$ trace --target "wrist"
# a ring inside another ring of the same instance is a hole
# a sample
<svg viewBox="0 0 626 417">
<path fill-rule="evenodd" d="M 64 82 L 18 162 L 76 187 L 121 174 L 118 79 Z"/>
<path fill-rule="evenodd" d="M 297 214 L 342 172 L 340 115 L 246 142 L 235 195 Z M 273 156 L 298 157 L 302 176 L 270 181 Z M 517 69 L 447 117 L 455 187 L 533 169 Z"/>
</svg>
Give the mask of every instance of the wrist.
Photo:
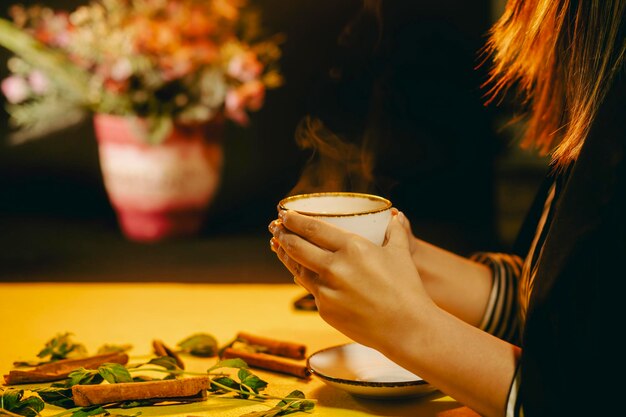
<svg viewBox="0 0 626 417">
<path fill-rule="evenodd" d="M 401 363 L 409 357 L 415 357 L 416 352 L 433 343 L 433 336 L 437 330 L 436 325 L 443 317 L 445 313 L 433 300 L 425 296 L 422 300 L 413 307 L 404 309 L 403 316 L 401 319 L 395 320 L 393 325 L 388 328 L 381 339 L 381 344 L 378 348 L 383 354 L 392 360 Z"/>
</svg>

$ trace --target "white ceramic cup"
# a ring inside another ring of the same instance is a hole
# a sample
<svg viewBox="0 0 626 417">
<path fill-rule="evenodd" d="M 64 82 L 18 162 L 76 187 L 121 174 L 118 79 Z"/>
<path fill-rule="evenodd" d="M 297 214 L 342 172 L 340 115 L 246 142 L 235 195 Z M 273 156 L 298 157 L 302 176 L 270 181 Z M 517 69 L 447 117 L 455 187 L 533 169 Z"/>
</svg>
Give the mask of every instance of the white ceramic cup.
<svg viewBox="0 0 626 417">
<path fill-rule="evenodd" d="M 390 201 L 382 197 L 369 194 L 346 192 L 326 192 L 322 193 L 301 194 L 288 197 L 279 202 L 279 209 L 293 210 L 302 214 L 318 218 L 350 232 L 363 236 L 379 246 L 383 244 L 387 227 L 391 218 L 391 211 L 392 205 Z"/>
</svg>

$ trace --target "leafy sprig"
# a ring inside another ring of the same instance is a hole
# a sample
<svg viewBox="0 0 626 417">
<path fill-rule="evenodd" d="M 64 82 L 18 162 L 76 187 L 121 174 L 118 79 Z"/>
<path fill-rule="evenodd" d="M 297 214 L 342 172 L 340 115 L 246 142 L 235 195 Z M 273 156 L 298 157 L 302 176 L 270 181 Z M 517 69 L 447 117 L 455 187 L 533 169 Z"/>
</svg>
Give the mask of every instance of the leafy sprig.
<svg viewBox="0 0 626 417">
<path fill-rule="evenodd" d="M 180 347 L 182 352 L 188 353 L 195 356 L 206 357 L 211 357 L 216 355 L 218 350 L 218 344 L 216 339 L 211 335 L 204 333 L 198 333 L 190 336 L 181 341 L 176 345 Z"/>
<path fill-rule="evenodd" d="M 270 410 L 253 412 L 242 415 L 241 417 L 277 417 L 299 412 L 306 412 L 311 413 L 315 406 L 313 401 L 305 399 L 305 394 L 298 390 L 294 390 L 284 399 L 280 401 L 273 407 Z"/>
<path fill-rule="evenodd" d="M 98 369 L 98 373 L 108 382 L 112 384 L 118 383 L 133 382 L 133 379 L 129 372 L 125 366 L 117 363 L 110 363 L 102 365 Z"/>
<path fill-rule="evenodd" d="M 115 404 L 107 405 L 96 405 L 83 407 L 79 407 L 73 408 L 57 414 L 53 415 L 49 417 L 63 417 L 67 416 L 72 417 L 86 417 L 102 415 L 102 416 L 119 417 L 138 417 L 143 413 L 139 411 L 133 414 L 129 415 L 122 414 L 116 413 L 110 413 L 107 409 L 113 408 L 117 408 L 119 404 Z"/>
<path fill-rule="evenodd" d="M 279 400 L 289 400 L 289 397 L 272 396 L 261 392 L 267 387 L 268 383 L 249 371 L 249 367 L 246 362 L 239 358 L 220 360 L 208 369 L 206 373 L 202 373 L 186 371 L 176 367 L 173 359 L 166 357 L 160 357 L 143 364 L 132 365 L 128 367 L 130 372 L 139 371 L 144 371 L 163 372 L 178 375 L 206 375 L 213 377 L 210 382 L 210 386 L 209 391 L 217 395 L 221 395 L 229 393 L 235 394 L 239 398 L 247 399 L 268 400 L 272 399 Z M 171 365 L 170 369 L 163 369 L 162 365 L 160 367 L 146 368 L 142 366 L 155 363 L 160 359 L 164 360 Z M 237 376 L 238 381 L 224 373 L 216 372 L 226 368 L 234 369 L 238 369 Z M 313 400 L 308 400 L 313 404 Z"/>
<path fill-rule="evenodd" d="M 73 400 L 71 388 L 55 387 L 51 386 L 51 387 L 42 388 L 38 388 L 34 390 L 45 403 L 57 406 L 66 409 L 74 408 L 76 406 Z"/>
<path fill-rule="evenodd" d="M 82 357 L 87 356 L 87 351 L 84 345 L 76 342 L 72 340 L 73 334 L 68 332 L 58 335 L 46 342 L 44 348 L 40 350 L 37 356 L 42 361 L 18 361 L 14 362 L 14 366 L 36 366 L 64 359 Z"/>
<path fill-rule="evenodd" d="M 238 371 L 237 376 L 240 381 L 236 381 L 232 378 L 227 376 L 220 377 L 211 381 L 211 386 L 209 391 L 214 392 L 223 392 L 225 391 L 236 392 L 238 397 L 245 399 L 247 399 L 251 396 L 256 396 L 267 387 L 268 383 L 252 373 L 247 369 L 242 368 Z M 228 389 L 223 388 L 228 386 Z"/>
<path fill-rule="evenodd" d="M 215 395 L 234 394 L 236 398 L 261 401 L 274 399 L 280 401 L 268 410 L 245 414 L 241 417 L 277 417 L 299 412 L 310 412 L 315 406 L 314 400 L 307 400 L 302 392 L 297 390 L 293 391 L 285 397 L 274 396 L 262 393 L 269 384 L 250 371 L 246 362 L 239 358 L 219 360 L 204 373 L 186 371 L 180 368 L 175 359 L 169 356 L 160 356 L 145 362 L 125 366 L 117 363 L 106 363 L 95 369 L 80 368 L 70 373 L 67 379 L 45 388 L 38 388 L 31 390 L 38 395 L 25 397 L 24 390 L 9 389 L 1 391 L 0 417 L 37 417 L 47 403 L 67 409 L 51 417 L 89 417 L 99 415 L 118 417 L 137 417 L 141 412 L 131 415 L 111 414 L 107 409 L 116 408 L 129 408 L 154 405 L 163 401 L 159 399 L 128 401 L 85 407 L 76 407 L 73 400 L 71 387 L 75 385 L 92 385 L 107 382 L 112 384 L 127 382 L 137 382 L 157 379 L 144 375 L 132 375 L 138 372 L 158 372 L 168 374 L 162 379 L 169 379 L 184 375 L 210 376 L 209 392 Z M 39 353 L 39 357 L 57 360 L 75 352 L 80 352 L 84 347 L 71 341 L 71 333 L 65 333 L 51 339 Z M 185 352 L 199 356 L 208 355 L 210 350 L 217 348 L 217 342 L 213 347 L 210 335 L 196 334 L 178 344 Z M 237 369 L 236 376 L 231 376 L 225 369 Z"/>
<path fill-rule="evenodd" d="M 108 383 L 133 382 L 133 379 L 126 367 L 117 363 L 105 363 L 94 370 L 90 369 L 80 368 L 70 373 L 64 382 L 51 384 L 53 387 L 66 388 L 70 388 L 75 385 L 90 385 L 99 384 L 106 380 Z"/>
<path fill-rule="evenodd" d="M 36 417 L 45 406 L 44 402 L 38 396 L 26 396 L 24 390 L 11 389 L 1 390 L 0 403 L 0 414 L 5 414 L 10 415 L 15 414 L 27 417 Z"/>
</svg>

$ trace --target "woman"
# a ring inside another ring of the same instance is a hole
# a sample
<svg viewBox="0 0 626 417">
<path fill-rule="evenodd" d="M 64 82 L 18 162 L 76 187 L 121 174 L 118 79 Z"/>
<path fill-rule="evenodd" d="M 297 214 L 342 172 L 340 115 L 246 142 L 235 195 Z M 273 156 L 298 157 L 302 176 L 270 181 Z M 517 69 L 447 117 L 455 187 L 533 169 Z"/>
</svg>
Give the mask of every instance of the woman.
<svg viewBox="0 0 626 417">
<path fill-rule="evenodd" d="M 542 416 L 615 414 L 617 393 L 623 393 L 623 378 L 615 372 L 624 359 L 615 337 L 623 327 L 624 311 L 620 308 L 623 268 L 626 257 L 626 162 L 626 83 L 624 79 L 625 23 L 626 0 L 509 0 L 506 11 L 492 31 L 488 47 L 494 61 L 492 76 L 493 95 L 515 86 L 527 115 L 524 144 L 552 154 L 551 171 L 522 229 L 516 251 L 510 254 L 480 253 L 467 260 L 413 237 L 408 220 L 399 212 L 388 226 L 386 242 L 381 248 L 317 220 L 289 211 L 279 213 L 279 220 L 270 223 L 272 248 L 301 285 L 314 295 L 321 317 L 353 340 L 371 346 L 484 416 Z"/>
</svg>

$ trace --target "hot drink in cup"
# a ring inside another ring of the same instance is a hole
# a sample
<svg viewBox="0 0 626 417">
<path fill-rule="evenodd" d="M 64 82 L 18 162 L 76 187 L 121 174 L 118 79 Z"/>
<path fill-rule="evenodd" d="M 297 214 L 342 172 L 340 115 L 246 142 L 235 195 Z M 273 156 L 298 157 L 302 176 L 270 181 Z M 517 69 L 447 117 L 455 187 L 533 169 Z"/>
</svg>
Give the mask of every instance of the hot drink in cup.
<svg viewBox="0 0 626 417">
<path fill-rule="evenodd" d="M 279 208 L 289 210 L 293 210 L 302 214 L 318 218 L 353 233 L 363 236 L 378 245 L 382 245 L 387 227 L 391 218 L 391 202 L 383 197 L 369 194 L 346 192 L 326 192 L 295 195 L 286 198 L 280 201 Z"/>
</svg>

